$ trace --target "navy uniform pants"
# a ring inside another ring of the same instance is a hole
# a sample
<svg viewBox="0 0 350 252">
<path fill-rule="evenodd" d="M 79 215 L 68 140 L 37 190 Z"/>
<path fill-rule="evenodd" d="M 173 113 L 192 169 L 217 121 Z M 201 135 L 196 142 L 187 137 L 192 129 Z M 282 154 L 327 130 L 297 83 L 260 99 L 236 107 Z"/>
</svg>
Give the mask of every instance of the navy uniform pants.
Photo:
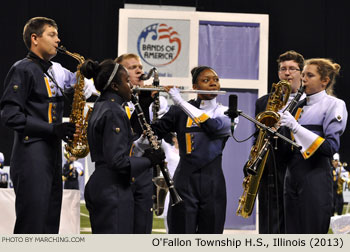
<svg viewBox="0 0 350 252">
<path fill-rule="evenodd" d="M 275 165 L 279 165 L 274 170 L 274 165 L 269 162 L 265 166 L 261 180 L 258 194 L 259 204 L 259 234 L 281 234 L 285 233 L 284 212 L 283 187 L 285 173 L 286 171 L 286 165 L 279 163 Z M 273 157 L 269 156 L 269 160 Z"/>
<path fill-rule="evenodd" d="M 133 218 L 134 214 L 133 201 L 133 197 L 129 180 L 126 175 L 121 175 L 109 169 L 96 167 L 95 171 L 91 176 L 85 188 L 85 196 L 86 206 L 89 212 L 92 231 L 95 234 L 129 234 L 133 233 Z"/>
<path fill-rule="evenodd" d="M 292 234 L 303 233 L 309 234 L 328 233 L 329 226 L 332 213 L 332 206 L 333 192 L 332 187 L 333 185 L 331 169 L 329 165 L 329 158 L 321 155 L 316 155 L 306 160 L 299 154 L 293 156 L 293 159 L 288 166 L 285 179 L 285 191 L 284 189 L 286 233 Z"/>
<path fill-rule="evenodd" d="M 153 200 L 152 198 L 154 189 L 152 179 L 153 175 L 152 174 L 152 169 L 148 169 L 137 177 L 135 183 L 130 186 L 132 190 L 134 199 L 134 229 L 133 233 L 138 234 L 149 234 L 152 232 L 153 216 Z"/>
<path fill-rule="evenodd" d="M 187 177 L 187 174 L 181 174 L 181 166 L 185 170 L 190 170 L 190 165 L 183 162 L 181 163 L 175 172 L 174 179 L 175 187 L 183 201 L 183 203 L 172 207 L 170 202 L 167 219 L 169 228 L 169 233 L 223 233 L 226 213 L 226 188 L 224 176 L 221 167 L 221 156 L 220 156 L 206 166 L 195 171 Z"/>
<path fill-rule="evenodd" d="M 26 155 L 23 159 L 31 159 L 21 162 L 16 159 L 11 164 L 11 178 L 13 182 L 16 199 L 15 205 L 16 213 L 16 221 L 14 229 L 14 233 L 23 234 L 57 234 L 59 230 L 60 217 L 62 200 L 62 182 L 61 151 L 60 143 L 55 146 L 59 148 L 54 148 L 52 142 L 37 141 L 26 145 L 16 146 L 17 150 L 23 153 L 30 148 L 32 152 L 31 156 Z M 36 158 L 36 162 L 32 161 Z"/>
</svg>

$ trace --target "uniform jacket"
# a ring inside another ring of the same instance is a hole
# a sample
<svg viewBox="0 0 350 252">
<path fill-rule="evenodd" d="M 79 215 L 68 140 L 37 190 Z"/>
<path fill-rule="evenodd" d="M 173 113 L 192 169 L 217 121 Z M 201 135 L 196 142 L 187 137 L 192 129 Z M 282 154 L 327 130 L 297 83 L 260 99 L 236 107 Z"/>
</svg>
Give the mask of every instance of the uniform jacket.
<svg viewBox="0 0 350 252">
<path fill-rule="evenodd" d="M 116 171 L 117 173 L 127 175 L 132 183 L 135 179 L 135 177 L 144 171 L 148 167 L 150 167 L 150 162 L 147 158 L 141 157 L 129 157 L 131 147 L 135 137 L 132 131 L 130 121 L 122 105 L 124 101 L 120 96 L 115 93 L 107 91 L 108 92 L 103 93 L 95 104 L 93 112 L 89 120 L 88 129 L 88 139 L 92 161 L 96 163 L 96 169 L 102 167 Z"/>
<path fill-rule="evenodd" d="M 176 132 L 179 144 L 180 164 L 182 160 L 193 165 L 193 169 L 199 169 L 212 161 L 217 157 L 222 154 L 223 149 L 228 138 L 230 130 L 230 119 L 222 113 L 226 110 L 226 107 L 215 103 L 216 104 L 210 111 L 206 111 L 211 118 L 207 120 L 198 127 L 178 106 L 171 106 L 168 112 L 158 121 L 152 125 L 152 127 L 158 136 L 162 139 L 168 132 Z M 196 107 L 200 107 L 201 100 L 196 101 L 192 100 L 188 102 Z"/>
<path fill-rule="evenodd" d="M 53 135 L 53 124 L 62 122 L 64 102 L 61 91 L 57 87 L 43 71 L 49 71 L 53 77 L 61 88 L 69 87 L 74 83 L 75 75 L 57 63 L 47 62 L 37 57 L 34 53 L 30 52 L 27 57 L 15 63 L 11 68 L 5 80 L 5 90 L 0 103 L 2 123 L 15 131 L 13 148 L 11 160 L 11 169 L 15 166 L 25 166 L 36 163 L 38 166 L 38 155 L 40 155 L 41 164 L 48 167 L 53 167 L 53 160 L 59 161 L 54 164 L 61 168 L 61 157 L 57 157 L 57 152 L 61 141 Z"/>
</svg>

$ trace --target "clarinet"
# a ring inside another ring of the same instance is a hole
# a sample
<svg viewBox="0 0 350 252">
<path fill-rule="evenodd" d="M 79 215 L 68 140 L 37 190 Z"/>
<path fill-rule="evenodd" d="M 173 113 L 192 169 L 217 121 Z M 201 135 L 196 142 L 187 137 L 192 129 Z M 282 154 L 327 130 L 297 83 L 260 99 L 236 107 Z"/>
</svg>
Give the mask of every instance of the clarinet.
<svg viewBox="0 0 350 252">
<path fill-rule="evenodd" d="M 160 176 L 160 169 L 156 167 L 153 167 L 153 175 L 154 189 L 154 193 L 152 197 L 154 203 L 153 204 L 153 209 L 154 211 L 156 216 L 161 216 L 164 211 L 164 209 L 165 199 L 168 192 L 168 186 L 167 188 L 165 182 L 164 177 Z M 147 80 L 151 78 L 151 77 L 153 73 L 153 84 L 151 84 L 155 87 L 159 87 L 159 75 L 157 69 L 154 67 L 149 71 L 148 75 L 144 74 L 140 75 L 140 80 Z M 153 117 L 152 119 L 152 123 L 155 123 L 158 119 L 158 114 L 160 107 L 159 92 L 155 92 L 153 99 L 152 108 Z M 158 143 L 161 144 L 161 142 Z"/>
<path fill-rule="evenodd" d="M 305 86 L 301 85 L 297 92 L 296 96 L 294 98 L 283 111 L 283 112 L 288 111 L 292 114 L 301 97 L 304 92 L 305 88 Z"/>
<path fill-rule="evenodd" d="M 160 172 L 161 172 L 159 167 L 154 167 L 153 174 L 154 189 L 153 200 L 154 201 L 153 206 L 154 211 L 156 216 L 158 216 L 162 215 L 164 211 L 164 207 L 166 196 L 168 192 L 168 188 L 165 183 L 165 179 L 161 176 L 160 177 Z M 155 123 L 158 119 L 158 113 L 160 109 L 159 91 L 158 93 L 157 91 L 154 95 L 152 107 L 153 118 L 152 119 L 152 123 Z M 159 75 L 157 70 L 155 67 L 151 69 L 148 77 L 150 77 L 153 72 L 153 82 L 152 86 L 159 87 Z M 161 145 L 161 141 L 158 141 L 159 145 Z"/>
<path fill-rule="evenodd" d="M 151 146 L 154 150 L 157 150 L 161 148 L 159 144 L 157 136 L 154 133 L 149 123 L 147 123 L 147 122 L 137 97 L 133 94 L 131 100 L 135 106 L 135 110 L 137 114 L 138 118 L 139 121 L 143 131 L 144 131 L 149 142 Z M 177 192 L 175 188 L 174 183 L 170 176 L 169 172 L 166 165 L 166 161 L 165 163 L 164 159 L 162 165 L 157 165 L 157 169 L 161 171 L 165 181 L 166 185 L 168 188 L 172 202 L 172 206 L 174 206 L 182 202 L 183 201 Z"/>
</svg>

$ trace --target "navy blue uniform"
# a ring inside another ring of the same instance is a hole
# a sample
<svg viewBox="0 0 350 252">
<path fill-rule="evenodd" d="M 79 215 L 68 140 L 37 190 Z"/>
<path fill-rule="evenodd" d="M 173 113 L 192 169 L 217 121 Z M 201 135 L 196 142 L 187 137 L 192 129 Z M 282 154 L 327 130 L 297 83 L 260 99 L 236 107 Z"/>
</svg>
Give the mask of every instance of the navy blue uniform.
<svg viewBox="0 0 350 252">
<path fill-rule="evenodd" d="M 329 95 L 324 91 L 309 96 L 301 102 L 295 116 L 298 122 L 302 126 L 293 137 L 298 144 L 302 146 L 301 150 L 294 150 L 292 158 L 288 163 L 285 180 L 284 195 L 285 207 L 286 233 L 327 233 L 329 228 L 333 202 L 332 198 L 333 184 L 332 172 L 329 161 L 332 157 L 334 153 L 338 152 L 340 143 L 340 136 L 345 130 L 347 119 L 347 111 L 344 101 Z M 306 132 L 301 137 L 297 136 L 302 132 Z"/>
<path fill-rule="evenodd" d="M 96 102 L 91 116 L 89 121 L 88 132 L 88 139 L 92 161 L 95 162 L 95 170 L 88 182 L 85 189 L 85 197 L 87 209 L 89 210 L 92 230 L 93 233 L 134 233 L 134 197 L 131 185 L 139 175 L 150 168 L 151 164 L 148 158 L 140 157 L 130 157 L 129 155 L 132 144 L 135 139 L 131 129 L 131 125 L 128 117 L 122 106 L 124 100 L 114 92 L 105 91 Z"/>
<path fill-rule="evenodd" d="M 169 206 L 168 217 L 169 233 L 223 233 L 226 211 L 226 186 L 221 164 L 222 156 L 222 152 L 229 135 L 230 129 L 230 119 L 223 114 L 227 108 L 217 104 L 215 99 L 208 101 L 190 101 L 189 103 L 197 107 L 209 103 L 212 105 L 204 112 L 209 116 L 198 127 L 191 118 L 177 106 L 171 106 L 168 112 L 151 127 L 161 139 L 170 132 L 176 132 L 179 144 L 180 160 L 175 172 L 173 180 L 177 191 L 184 202 L 173 207 Z"/>
<path fill-rule="evenodd" d="M 57 63 L 43 61 L 31 52 L 28 57 L 15 63 L 11 68 L 5 80 L 5 89 L 0 105 L 2 122 L 8 127 L 15 131 L 10 166 L 10 173 L 16 195 L 16 220 L 14 233 L 58 233 L 62 198 L 62 168 L 61 141 L 53 133 L 53 124 L 62 122 L 64 101 L 61 92 L 44 73 L 47 69 L 62 89 L 75 83 L 75 75 L 62 67 Z"/>
</svg>

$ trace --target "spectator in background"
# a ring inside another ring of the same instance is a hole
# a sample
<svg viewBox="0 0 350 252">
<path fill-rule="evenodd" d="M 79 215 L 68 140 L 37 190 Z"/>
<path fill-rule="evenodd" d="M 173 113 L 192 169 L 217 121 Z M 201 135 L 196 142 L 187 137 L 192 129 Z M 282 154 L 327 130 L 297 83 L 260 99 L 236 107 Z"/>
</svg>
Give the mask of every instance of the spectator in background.
<svg viewBox="0 0 350 252">
<path fill-rule="evenodd" d="M 63 167 L 62 178 L 64 182 L 64 189 L 74 189 L 79 190 L 79 182 L 78 178 L 79 176 L 83 176 L 84 172 L 84 168 L 82 164 L 81 163 L 77 161 L 76 157 L 72 156 L 70 156 L 67 152 L 66 157 L 67 155 L 67 160 Z"/>
</svg>

